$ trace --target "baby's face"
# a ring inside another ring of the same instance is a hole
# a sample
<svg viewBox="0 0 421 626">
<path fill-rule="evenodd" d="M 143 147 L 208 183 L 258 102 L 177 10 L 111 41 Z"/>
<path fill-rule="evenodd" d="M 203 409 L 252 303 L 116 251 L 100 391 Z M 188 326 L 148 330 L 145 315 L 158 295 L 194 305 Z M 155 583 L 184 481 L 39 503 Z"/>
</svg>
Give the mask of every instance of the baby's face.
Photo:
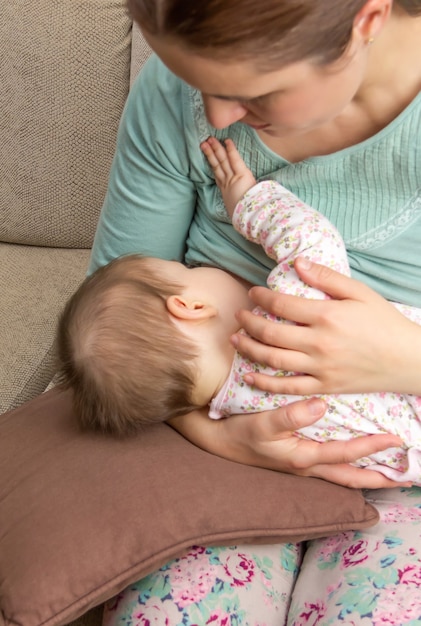
<svg viewBox="0 0 421 626">
<path fill-rule="evenodd" d="M 189 268 L 178 262 L 154 259 L 154 268 L 170 281 L 174 281 L 183 285 L 183 295 L 193 300 L 198 300 L 213 305 L 230 325 L 235 325 L 234 318 L 235 312 L 242 308 L 251 309 L 252 303 L 248 295 L 248 286 L 242 281 L 223 270 L 210 267 L 197 267 Z"/>
</svg>

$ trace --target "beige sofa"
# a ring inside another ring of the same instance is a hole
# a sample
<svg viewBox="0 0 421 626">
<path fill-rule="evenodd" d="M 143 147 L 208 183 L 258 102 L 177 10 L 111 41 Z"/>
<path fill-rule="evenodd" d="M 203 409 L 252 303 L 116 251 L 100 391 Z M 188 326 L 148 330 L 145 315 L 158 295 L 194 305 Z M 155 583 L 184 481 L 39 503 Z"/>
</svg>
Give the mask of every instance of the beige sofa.
<svg viewBox="0 0 421 626">
<path fill-rule="evenodd" d="M 102 204 L 120 116 L 132 80 L 149 53 L 137 30 L 134 35 L 124 0 L 14 0 L 0 0 L 0 286 L 0 413 L 17 406 L 44 391 L 54 375 L 54 334 L 57 316 L 65 301 L 84 277 L 99 213 Z M 99 607 L 77 622 L 79 626 L 100 624 L 101 612 Z"/>
<path fill-rule="evenodd" d="M 131 80 L 149 53 L 137 30 L 137 37 L 132 38 L 132 24 L 126 12 L 124 0 L 48 0 L 11 2 L 0 0 L 0 238 L 0 355 L 0 413 L 20 404 L 45 390 L 54 374 L 53 336 L 57 315 L 66 299 L 84 277 L 97 220 L 104 196 L 119 120 Z"/>
</svg>

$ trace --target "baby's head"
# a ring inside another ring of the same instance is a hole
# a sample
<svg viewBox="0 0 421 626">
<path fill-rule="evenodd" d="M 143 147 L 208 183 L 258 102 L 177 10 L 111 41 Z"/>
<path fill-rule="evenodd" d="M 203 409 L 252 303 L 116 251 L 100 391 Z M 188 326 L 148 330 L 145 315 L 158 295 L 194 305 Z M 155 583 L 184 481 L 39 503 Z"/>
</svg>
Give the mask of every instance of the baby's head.
<svg viewBox="0 0 421 626">
<path fill-rule="evenodd" d="M 246 287 L 234 277 L 219 269 L 207 267 L 188 268 L 180 263 L 136 255 L 129 255 L 115 260 L 98 270 L 85 280 L 68 302 L 58 323 L 57 344 L 61 387 L 73 389 L 75 411 L 83 428 L 119 434 L 130 433 L 149 423 L 161 422 L 206 405 L 222 386 L 230 370 L 234 350 L 229 342 L 229 336 L 239 328 L 234 314 L 238 308 L 252 308 Z"/>
<path fill-rule="evenodd" d="M 170 281 L 154 268 L 155 259 L 131 255 L 116 260 L 98 270 L 85 280 L 68 302 L 59 321 L 57 343 L 61 386 L 72 389 L 76 413 L 82 427 L 117 434 L 128 434 L 149 423 L 162 421 L 196 408 L 191 401 L 195 384 L 195 362 L 198 352 L 196 346 L 171 320 L 166 303 L 169 297 L 182 291 L 182 285 Z"/>
</svg>

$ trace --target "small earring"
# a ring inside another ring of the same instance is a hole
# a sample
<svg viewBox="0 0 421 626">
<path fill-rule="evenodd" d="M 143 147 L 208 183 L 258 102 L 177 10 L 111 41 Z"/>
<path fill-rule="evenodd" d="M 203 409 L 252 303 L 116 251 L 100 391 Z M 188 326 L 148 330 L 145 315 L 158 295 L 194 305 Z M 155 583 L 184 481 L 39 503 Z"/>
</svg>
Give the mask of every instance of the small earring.
<svg viewBox="0 0 421 626">
<path fill-rule="evenodd" d="M 367 42 L 367 43 L 370 47 L 374 42 L 374 38 L 372 37 L 370 37 Z"/>
</svg>

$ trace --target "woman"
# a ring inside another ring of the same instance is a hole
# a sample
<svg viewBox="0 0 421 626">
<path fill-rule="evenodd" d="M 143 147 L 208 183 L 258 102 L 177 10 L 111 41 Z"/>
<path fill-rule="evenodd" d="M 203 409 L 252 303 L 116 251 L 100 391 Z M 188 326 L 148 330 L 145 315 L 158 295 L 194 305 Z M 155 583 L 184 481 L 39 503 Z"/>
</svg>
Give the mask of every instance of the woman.
<svg viewBox="0 0 421 626">
<path fill-rule="evenodd" d="M 233 338 L 244 355 L 279 369 L 304 372 L 305 376 L 270 379 L 255 376 L 251 382 L 267 390 L 298 394 L 385 391 L 421 394 L 419 377 L 421 329 L 399 315 L 386 299 L 421 306 L 419 246 L 421 227 L 419 213 L 421 118 L 421 1 L 414 0 L 263 0 L 209 0 L 199 3 L 182 0 L 129 0 L 130 9 L 157 57 L 150 61 L 130 95 L 123 118 L 108 191 L 93 250 L 91 270 L 121 253 L 136 252 L 197 263 L 217 264 L 261 286 L 271 266 L 267 258 L 235 235 L 199 145 L 209 134 L 233 139 L 256 178 L 273 177 L 334 221 L 346 241 L 354 281 L 317 266 L 296 265 L 304 281 L 332 295 L 332 301 L 313 302 L 272 294 L 260 286 L 252 291 L 256 303 L 299 324 L 292 333 L 241 311 L 240 321 L 254 339 Z M 130 588 L 105 612 L 106 626 L 122 624 L 301 624 L 308 623 L 401 624 L 421 621 L 418 513 L 421 502 L 419 490 L 372 491 L 369 495 L 381 512 L 381 522 L 373 530 L 310 542 L 307 547 L 291 545 L 196 549 Z M 311 400 L 271 413 L 216 422 L 195 414 L 176 419 L 172 425 L 200 447 L 236 461 L 329 479 L 335 482 L 374 489 L 394 485 L 379 475 L 345 465 L 349 461 L 388 445 L 386 440 L 375 439 L 297 448 L 288 432 L 318 418 L 325 411 L 321 400 Z"/>
</svg>

